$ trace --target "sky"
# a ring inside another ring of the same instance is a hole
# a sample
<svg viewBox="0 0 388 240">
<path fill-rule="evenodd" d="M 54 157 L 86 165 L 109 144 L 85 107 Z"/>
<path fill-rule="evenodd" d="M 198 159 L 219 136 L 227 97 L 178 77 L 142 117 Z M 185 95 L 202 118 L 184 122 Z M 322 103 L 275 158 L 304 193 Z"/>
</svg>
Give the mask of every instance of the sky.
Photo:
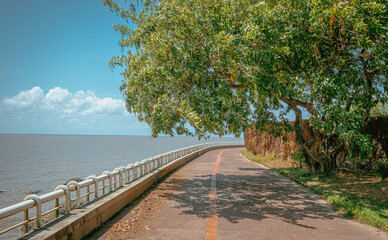
<svg viewBox="0 0 388 240">
<path fill-rule="evenodd" d="M 123 95 L 119 90 L 122 80 L 120 69 L 111 70 L 108 65 L 110 58 L 121 53 L 121 48 L 117 45 L 121 34 L 114 32 L 112 25 L 124 22 L 102 4 L 101 0 L 69 0 L 63 1 L 41 0 L 0 0 L 0 134 L 66 134 L 89 135 L 151 135 L 148 125 L 139 122 L 135 116 L 126 112 Z"/>
<path fill-rule="evenodd" d="M 151 132 L 147 124 L 139 122 L 134 114 L 130 114 L 125 110 L 124 98 L 119 89 L 122 82 L 121 69 L 110 70 L 108 63 L 112 57 L 121 54 L 121 49 L 118 45 L 121 35 L 113 30 L 113 25 L 119 23 L 126 24 L 121 18 L 117 16 L 107 7 L 102 5 L 101 0 L 66 0 L 62 1 L 44 0 L 0 0 L 0 134 L 60 134 L 83 135 L 141 135 L 149 136 Z"/>
</svg>

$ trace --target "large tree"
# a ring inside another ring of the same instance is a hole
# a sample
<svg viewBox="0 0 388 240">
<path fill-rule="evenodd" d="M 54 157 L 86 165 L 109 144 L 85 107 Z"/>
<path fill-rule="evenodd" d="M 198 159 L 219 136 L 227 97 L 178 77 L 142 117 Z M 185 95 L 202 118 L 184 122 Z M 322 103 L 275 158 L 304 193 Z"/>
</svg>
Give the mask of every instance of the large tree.
<svg viewBox="0 0 388 240">
<path fill-rule="evenodd" d="M 291 111 L 295 113 L 296 140 L 309 168 L 314 171 L 326 171 L 333 168 L 336 155 L 347 147 L 360 150 L 364 157 L 372 151 L 372 143 L 369 136 L 361 134 L 359 130 L 365 125 L 372 107 L 377 103 L 387 101 L 387 68 L 388 46 L 387 42 L 388 10 L 385 1 L 355 1 L 321 0 L 311 1 L 205 0 L 142 1 L 139 5 L 129 3 L 129 10 L 118 6 L 114 1 L 102 0 L 113 11 L 128 21 L 132 21 L 137 26 L 134 30 L 124 25 L 113 26 L 123 36 L 120 45 L 127 52 L 112 59 L 111 66 L 125 66 L 122 90 L 125 96 L 128 111 L 136 113 L 141 121 L 145 121 L 151 126 L 153 135 L 164 134 L 183 134 L 205 136 L 209 134 L 240 134 L 245 128 L 254 126 L 259 129 L 278 133 L 287 126 L 286 114 Z M 314 138 L 308 142 L 304 137 L 302 123 L 302 111 L 308 113 L 311 125 L 316 129 Z"/>
</svg>

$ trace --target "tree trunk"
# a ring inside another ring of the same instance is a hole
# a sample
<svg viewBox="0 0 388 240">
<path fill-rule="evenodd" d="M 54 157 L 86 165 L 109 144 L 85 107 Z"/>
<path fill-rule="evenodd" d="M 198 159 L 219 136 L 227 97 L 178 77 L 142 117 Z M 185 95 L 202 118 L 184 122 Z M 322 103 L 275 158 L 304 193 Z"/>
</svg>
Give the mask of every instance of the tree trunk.
<svg viewBox="0 0 388 240">
<path fill-rule="evenodd" d="M 338 138 L 336 135 L 330 135 L 322 136 L 319 132 L 315 131 L 311 131 L 310 134 L 313 138 L 307 143 L 305 136 L 301 110 L 295 105 L 290 105 L 291 109 L 295 112 L 295 121 L 294 125 L 295 135 L 295 141 L 299 147 L 299 151 L 303 154 L 306 164 L 309 170 L 313 172 L 327 172 L 331 171 L 336 168 L 336 164 L 335 160 L 340 151 L 336 148 L 335 148 Z M 319 143 L 325 143 L 327 146 L 322 154 L 320 151 Z M 322 138 L 322 142 L 318 141 Z"/>
</svg>

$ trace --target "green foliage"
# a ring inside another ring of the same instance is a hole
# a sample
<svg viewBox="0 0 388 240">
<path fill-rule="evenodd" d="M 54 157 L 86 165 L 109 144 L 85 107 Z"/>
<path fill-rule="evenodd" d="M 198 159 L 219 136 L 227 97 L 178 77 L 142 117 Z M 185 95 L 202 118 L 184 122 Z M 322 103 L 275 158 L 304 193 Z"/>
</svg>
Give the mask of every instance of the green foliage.
<svg viewBox="0 0 388 240">
<path fill-rule="evenodd" d="M 387 41 L 388 9 L 382 0 L 359 0 L 353 1 L 325 0 L 271 1 L 233 0 L 227 1 L 211 0 L 203 1 L 195 0 L 143 1 L 142 5 L 129 4 L 129 11 L 110 0 L 102 1 L 121 17 L 136 24 L 137 29 L 130 29 L 126 26 L 116 25 L 115 30 L 121 33 L 122 39 L 118 44 L 128 52 L 111 60 L 111 67 L 124 66 L 122 91 L 125 96 L 128 111 L 136 113 L 140 121 L 145 121 L 151 126 L 153 135 L 164 134 L 184 134 L 204 137 L 214 134 L 220 135 L 231 134 L 240 135 L 246 127 L 255 126 L 262 129 L 271 128 L 278 122 L 277 132 L 286 127 L 286 115 L 292 110 L 297 116 L 301 109 L 310 115 L 311 124 L 323 135 L 336 135 L 341 140 L 362 151 L 362 156 L 367 156 L 372 152 L 373 145 L 369 137 L 359 132 L 374 105 L 387 100 L 388 45 Z M 322 157 L 323 153 L 319 152 L 315 155 Z"/>
<path fill-rule="evenodd" d="M 376 173 L 378 173 L 382 180 L 385 180 L 383 179 L 388 178 L 388 162 L 377 161 L 376 164 Z"/>
<path fill-rule="evenodd" d="M 379 103 L 371 109 L 371 115 L 381 116 L 384 115 L 388 115 L 388 103 L 383 104 L 383 103 L 379 102 L 381 103 Z"/>
<path fill-rule="evenodd" d="M 342 212 L 345 217 L 359 219 L 375 227 L 388 230 L 387 226 L 388 224 L 388 212 L 386 212 L 388 205 L 387 199 L 382 198 L 376 198 L 370 197 L 367 193 L 361 194 L 364 196 L 356 195 L 350 191 L 346 191 L 346 186 L 349 185 L 348 180 L 343 182 L 340 180 L 336 179 L 335 174 L 319 173 L 314 173 L 308 172 L 304 169 L 288 168 L 281 168 L 277 169 L 270 169 L 282 175 L 292 178 L 309 186 L 310 190 L 325 197 L 327 200 L 335 205 L 336 210 Z M 371 189 L 374 185 L 370 185 Z M 317 184 L 318 181 L 321 184 Z"/>
<path fill-rule="evenodd" d="M 351 218 L 357 217 L 357 218 L 366 222 L 375 227 L 382 227 L 386 222 L 384 215 L 385 215 L 383 209 L 380 209 L 385 206 L 377 203 L 369 199 L 362 199 L 353 195 L 349 194 L 342 194 L 342 196 L 338 194 L 327 194 L 326 199 L 335 205 L 339 211 L 344 211 L 344 217 Z M 375 205 L 376 207 L 372 206 Z"/>
<path fill-rule="evenodd" d="M 304 163 L 305 165 L 305 160 L 303 154 L 300 152 L 293 152 L 295 153 L 291 153 L 290 156 L 292 160 L 292 162 L 293 166 L 294 164 L 299 166 L 299 168 L 302 168 L 303 166 Z"/>
</svg>

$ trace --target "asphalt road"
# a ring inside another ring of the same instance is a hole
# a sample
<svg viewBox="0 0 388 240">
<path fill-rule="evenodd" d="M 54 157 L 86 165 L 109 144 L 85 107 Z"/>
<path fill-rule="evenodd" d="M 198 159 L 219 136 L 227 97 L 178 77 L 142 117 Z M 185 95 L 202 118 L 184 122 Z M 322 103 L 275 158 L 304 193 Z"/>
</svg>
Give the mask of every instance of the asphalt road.
<svg viewBox="0 0 388 240">
<path fill-rule="evenodd" d="M 330 206 L 318 196 L 291 181 L 268 170 L 265 166 L 249 161 L 240 155 L 241 149 L 222 149 L 208 152 L 190 162 L 171 175 L 135 204 L 126 208 L 118 215 L 103 227 L 91 234 L 85 239 L 205 239 L 209 240 L 218 239 L 259 239 L 271 240 L 290 239 L 306 240 L 319 239 L 338 239 L 361 240 L 388 239 L 388 234 L 367 225 L 358 223 L 344 218 L 334 212 Z"/>
</svg>

